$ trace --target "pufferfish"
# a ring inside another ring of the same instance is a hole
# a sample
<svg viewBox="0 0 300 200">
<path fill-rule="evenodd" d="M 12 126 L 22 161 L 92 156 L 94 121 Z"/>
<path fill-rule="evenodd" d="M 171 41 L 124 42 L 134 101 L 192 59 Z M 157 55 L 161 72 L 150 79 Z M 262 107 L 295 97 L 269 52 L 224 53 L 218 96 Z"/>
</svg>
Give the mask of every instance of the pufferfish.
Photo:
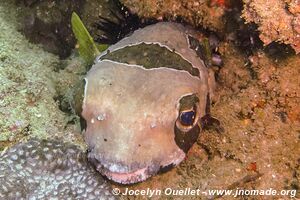
<svg viewBox="0 0 300 200">
<path fill-rule="evenodd" d="M 116 182 L 124 184 L 130 184 L 143 181 L 162 170 L 178 165 L 185 157 L 187 152 L 196 141 L 202 128 L 201 121 L 207 114 L 207 109 L 209 98 L 214 86 L 214 79 L 201 58 L 197 44 L 199 44 L 197 32 L 180 24 L 168 22 L 161 22 L 135 31 L 129 36 L 124 38 L 100 54 L 96 59 L 94 64 L 87 74 L 84 80 L 83 98 L 75 106 L 85 125 L 83 131 L 85 140 L 88 145 L 88 159 L 102 175 Z"/>
</svg>

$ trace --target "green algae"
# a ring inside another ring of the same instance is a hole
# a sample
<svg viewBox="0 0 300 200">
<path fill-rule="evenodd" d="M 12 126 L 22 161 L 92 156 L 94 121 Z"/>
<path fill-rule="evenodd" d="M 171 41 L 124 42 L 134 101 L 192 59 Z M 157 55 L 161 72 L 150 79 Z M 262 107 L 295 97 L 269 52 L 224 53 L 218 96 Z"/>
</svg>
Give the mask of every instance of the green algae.
<svg viewBox="0 0 300 200">
<path fill-rule="evenodd" d="M 78 49 L 80 56 L 82 56 L 87 63 L 92 64 L 92 63 L 96 56 L 100 53 L 93 39 L 86 28 L 78 15 L 74 12 L 72 14 L 71 21 L 72 29 L 75 36 L 77 40 L 78 46 L 79 46 Z"/>
<path fill-rule="evenodd" d="M 74 12 L 72 14 L 71 21 L 72 29 L 78 43 L 78 50 L 80 55 L 87 63 L 88 64 L 92 64 L 96 57 L 98 55 L 103 51 L 107 49 L 108 48 L 108 44 L 96 44 L 88 31 L 78 15 Z"/>
</svg>

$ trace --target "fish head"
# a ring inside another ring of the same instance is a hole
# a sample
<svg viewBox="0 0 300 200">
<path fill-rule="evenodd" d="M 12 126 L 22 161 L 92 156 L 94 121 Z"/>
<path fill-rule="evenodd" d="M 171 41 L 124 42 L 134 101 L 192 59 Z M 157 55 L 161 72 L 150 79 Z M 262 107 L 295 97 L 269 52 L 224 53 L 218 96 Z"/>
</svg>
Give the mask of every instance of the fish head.
<svg viewBox="0 0 300 200">
<path fill-rule="evenodd" d="M 129 184 L 142 181 L 162 170 L 179 164 L 184 158 L 187 152 L 198 137 L 200 130 L 200 118 L 205 115 L 205 110 L 208 88 L 199 77 L 193 76 L 187 72 L 175 70 L 168 68 L 146 69 L 133 65 L 128 65 L 107 60 L 103 60 L 93 66 L 86 76 L 83 102 L 81 114 L 86 123 L 84 134 L 85 140 L 89 148 L 88 156 L 99 172 L 116 182 L 124 184 Z"/>
</svg>

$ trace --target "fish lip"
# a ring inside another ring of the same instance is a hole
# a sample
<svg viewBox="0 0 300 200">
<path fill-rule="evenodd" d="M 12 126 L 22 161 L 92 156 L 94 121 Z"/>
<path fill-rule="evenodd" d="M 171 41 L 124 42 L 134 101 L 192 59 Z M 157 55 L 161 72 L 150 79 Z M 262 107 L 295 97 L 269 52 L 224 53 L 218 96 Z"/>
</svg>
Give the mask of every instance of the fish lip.
<svg viewBox="0 0 300 200">
<path fill-rule="evenodd" d="M 101 173 L 102 175 L 107 177 L 108 179 L 121 184 L 131 184 L 141 182 L 145 180 L 157 172 L 158 172 L 159 168 L 160 167 L 155 167 L 155 165 L 147 166 L 142 166 L 129 170 L 127 165 L 121 164 L 120 163 L 115 165 L 109 162 L 102 162 L 90 154 L 89 155 L 89 161 L 93 164 L 97 171 Z"/>
<path fill-rule="evenodd" d="M 148 168 L 150 167 L 146 167 L 139 169 L 135 170 L 135 171 L 123 173 L 124 172 L 113 172 L 103 167 L 104 166 L 100 167 L 97 166 L 97 170 L 103 175 L 107 177 L 109 179 L 117 183 L 126 184 L 132 184 L 144 181 L 145 180 L 151 176 L 152 175 L 147 172 L 149 171 Z"/>
<path fill-rule="evenodd" d="M 173 155 L 177 158 L 175 159 L 173 158 L 163 163 L 157 161 L 153 161 L 147 165 L 136 165 L 135 167 L 127 165 L 124 163 L 111 160 L 107 160 L 103 155 L 94 153 L 93 149 L 90 149 L 88 155 L 88 159 L 90 163 L 94 166 L 96 170 L 109 179 L 117 183 L 124 184 L 132 184 L 144 181 L 150 177 L 156 174 L 164 168 L 172 165 L 173 167 L 177 165 L 185 158 L 185 154 L 180 150 Z"/>
</svg>

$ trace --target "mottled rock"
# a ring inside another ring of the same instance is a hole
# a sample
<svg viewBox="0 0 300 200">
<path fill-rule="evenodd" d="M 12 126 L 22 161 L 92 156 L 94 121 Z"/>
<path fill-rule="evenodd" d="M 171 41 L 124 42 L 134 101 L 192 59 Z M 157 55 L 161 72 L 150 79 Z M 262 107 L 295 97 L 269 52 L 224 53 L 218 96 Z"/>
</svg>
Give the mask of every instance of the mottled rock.
<svg viewBox="0 0 300 200">
<path fill-rule="evenodd" d="M 242 17 L 246 20 L 247 23 L 253 22 L 257 24 L 260 32 L 260 39 L 264 42 L 265 46 L 274 41 L 276 41 L 291 45 L 291 46 L 298 54 L 300 51 L 300 12 L 299 5 L 300 5 L 298 0 L 271 0 L 267 1 L 263 0 L 244 0 L 244 8 Z"/>
<path fill-rule="evenodd" d="M 209 29 L 214 30 L 222 30 L 224 27 L 224 21 L 223 16 L 225 11 L 224 6 L 226 5 L 219 2 L 207 0 L 196 1 L 192 0 L 188 0 L 184 1 L 180 0 L 169 0 L 165 1 L 151 0 L 124 0 L 120 1 L 127 7 L 130 9 L 129 10 L 143 18 L 154 18 L 159 20 L 166 19 L 170 21 L 180 19 L 194 26 L 202 26 Z"/>
<path fill-rule="evenodd" d="M 62 58 L 65 58 L 70 55 L 72 49 L 74 48 L 75 40 L 73 36 L 70 23 L 72 11 L 79 13 L 85 2 L 81 0 L 77 1 L 65 1 L 49 0 L 45 1 L 21 0 L 16 1 L 20 6 L 21 4 L 20 14 L 22 25 L 22 31 L 29 40 L 34 43 L 41 43 L 44 49 L 50 52 L 58 55 Z"/>
</svg>

